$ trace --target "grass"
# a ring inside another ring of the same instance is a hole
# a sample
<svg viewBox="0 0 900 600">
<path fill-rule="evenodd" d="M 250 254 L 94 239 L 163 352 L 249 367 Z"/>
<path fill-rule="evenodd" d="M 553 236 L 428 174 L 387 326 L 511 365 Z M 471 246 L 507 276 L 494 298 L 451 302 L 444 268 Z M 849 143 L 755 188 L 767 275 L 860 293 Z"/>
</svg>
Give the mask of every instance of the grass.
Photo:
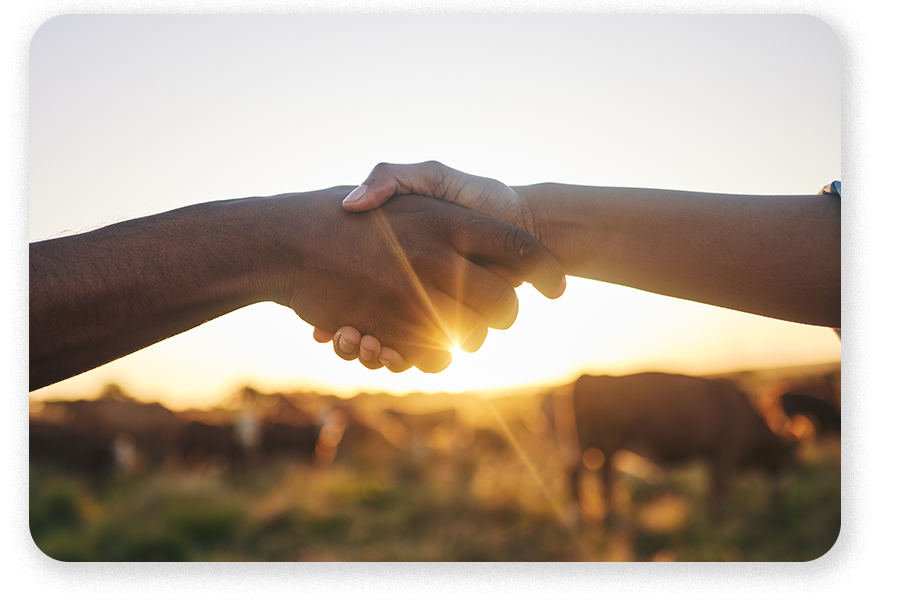
<svg viewBox="0 0 900 600">
<path fill-rule="evenodd" d="M 593 518 L 574 526 L 566 517 L 565 481 L 558 461 L 539 436 L 528 436 L 524 429 L 515 433 L 542 481 L 538 482 L 518 454 L 507 449 L 490 454 L 471 448 L 413 458 L 410 454 L 376 468 L 364 462 L 341 458 L 326 467 L 284 460 L 250 468 L 234 467 L 223 473 L 156 470 L 132 476 L 91 479 L 35 465 L 31 469 L 30 526 L 36 545 L 50 557 L 64 561 L 595 561 L 607 560 L 748 561 L 809 561 L 827 553 L 840 532 L 840 442 L 808 446 L 777 499 L 772 497 L 770 482 L 750 474 L 737 480 L 719 521 L 710 520 L 704 510 L 705 471 L 699 466 L 668 472 L 654 484 L 636 476 L 619 472 L 615 492 L 615 518 Z"/>
</svg>

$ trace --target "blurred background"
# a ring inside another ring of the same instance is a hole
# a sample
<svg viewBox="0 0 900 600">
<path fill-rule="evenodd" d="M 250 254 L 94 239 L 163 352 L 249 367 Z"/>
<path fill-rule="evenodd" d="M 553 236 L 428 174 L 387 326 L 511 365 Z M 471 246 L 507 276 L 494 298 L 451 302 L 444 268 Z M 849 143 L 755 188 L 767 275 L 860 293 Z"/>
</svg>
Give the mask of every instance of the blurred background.
<svg viewBox="0 0 900 600">
<path fill-rule="evenodd" d="M 591 281 L 572 279 L 563 298 L 551 302 L 523 285 L 518 320 L 509 331 L 492 331 L 478 354 L 460 354 L 443 374 L 373 372 L 339 359 L 288 309 L 269 303 L 248 307 L 120 360 L 31 394 L 31 529 L 37 545 L 52 557 L 73 560 L 808 560 L 824 554 L 838 536 L 840 515 L 840 343 L 831 331 L 753 316 Z M 358 184 L 378 161 L 415 162 L 431 159 L 514 185 L 545 181 L 754 194 L 808 194 L 840 176 L 840 48 L 832 31 L 817 18 L 798 16 L 436 16 L 432 15 L 236 16 L 62 16 L 47 21 L 34 35 L 29 56 L 29 239 L 47 239 L 198 202 Z M 780 481 L 743 469 L 717 519 L 704 508 L 710 470 L 701 461 L 670 469 L 629 453 L 600 458 L 567 442 L 548 406 L 571 397 L 571 383 L 582 373 L 620 375 L 653 370 L 729 379 L 775 434 L 793 443 L 794 468 Z M 607 460 L 618 474 L 610 507 L 597 474 Z M 787 414 L 781 397 L 794 393 L 823 403 Z M 585 466 L 577 502 L 571 496 L 567 471 L 578 460 Z"/>
</svg>

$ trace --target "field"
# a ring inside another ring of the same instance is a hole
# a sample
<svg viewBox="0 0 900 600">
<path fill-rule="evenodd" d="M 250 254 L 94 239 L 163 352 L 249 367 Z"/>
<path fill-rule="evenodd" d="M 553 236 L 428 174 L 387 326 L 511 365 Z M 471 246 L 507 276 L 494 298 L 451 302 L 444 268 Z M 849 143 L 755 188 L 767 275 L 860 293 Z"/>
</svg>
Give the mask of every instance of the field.
<svg viewBox="0 0 900 600">
<path fill-rule="evenodd" d="M 580 508 L 569 498 L 564 454 L 539 410 L 544 391 L 490 399 L 473 396 L 359 397 L 339 404 L 349 417 L 330 452 L 319 450 L 307 457 L 286 455 L 237 461 L 210 455 L 97 472 L 66 468 L 51 461 L 32 461 L 30 472 L 30 526 L 35 543 L 47 556 L 64 561 L 809 561 L 826 554 L 840 534 L 840 437 L 805 436 L 799 444 L 796 465 L 778 487 L 758 473 L 743 473 L 729 492 L 722 514 L 716 520 L 705 511 L 706 469 L 699 463 L 666 470 L 628 452 L 612 458 L 617 472 L 612 507 L 604 506 L 596 470 L 583 479 Z M 731 374 L 752 393 L 786 372 Z M 392 402 L 399 417 L 389 422 L 375 418 Z M 275 402 L 257 394 L 252 398 L 258 407 Z M 423 416 L 410 412 L 413 405 L 431 412 Z M 320 409 L 335 399 L 317 398 Z M 405 429 L 390 428 L 404 422 Z"/>
</svg>

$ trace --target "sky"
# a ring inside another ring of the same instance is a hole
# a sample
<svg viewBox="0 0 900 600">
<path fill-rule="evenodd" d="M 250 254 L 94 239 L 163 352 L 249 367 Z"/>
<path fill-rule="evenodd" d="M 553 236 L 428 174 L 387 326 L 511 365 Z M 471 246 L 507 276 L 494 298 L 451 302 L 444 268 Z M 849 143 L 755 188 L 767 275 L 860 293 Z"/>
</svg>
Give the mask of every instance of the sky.
<svg viewBox="0 0 900 600">
<path fill-rule="evenodd" d="M 829 25 L 807 16 L 412 15 L 82 16 L 51 18 L 34 33 L 29 52 L 28 241 L 47 239 L 204 201 L 359 184 L 377 162 L 414 162 L 435 159 L 462 170 L 517 185 L 545 182 L 758 194 L 809 194 L 841 176 L 841 47 Z M 733 370 L 840 361 L 841 345 L 830 330 L 783 322 L 597 282 L 570 278 L 565 296 L 551 302 L 526 285 L 519 289 L 520 315 L 510 331 L 492 331 L 477 354 L 461 355 L 441 374 L 375 372 L 337 358 L 329 346 L 312 341 L 312 328 L 286 308 L 268 302 L 248 307 L 82 375 L 30 394 L 31 400 L 94 396 L 111 381 L 137 396 L 179 406 L 213 404 L 242 384 L 268 391 L 301 389 L 349 395 L 362 391 L 457 391 L 561 384 L 584 372 L 617 374 L 649 369 L 701 374 Z"/>
</svg>

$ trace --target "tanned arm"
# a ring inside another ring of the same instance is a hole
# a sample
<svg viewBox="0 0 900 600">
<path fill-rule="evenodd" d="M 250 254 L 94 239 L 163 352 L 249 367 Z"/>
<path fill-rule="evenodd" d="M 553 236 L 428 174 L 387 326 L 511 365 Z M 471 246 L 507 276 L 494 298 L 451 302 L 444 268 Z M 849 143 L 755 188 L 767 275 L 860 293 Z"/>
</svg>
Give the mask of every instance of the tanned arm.
<svg viewBox="0 0 900 600">
<path fill-rule="evenodd" d="M 423 371 L 439 371 L 449 364 L 449 345 L 458 338 L 479 346 L 488 327 L 508 327 L 515 318 L 517 303 L 511 284 L 482 265 L 496 264 L 552 293 L 564 277 L 559 263 L 535 238 L 504 223 L 466 209 L 421 198 L 407 198 L 384 210 L 356 216 L 341 209 L 340 201 L 351 188 L 336 188 L 315 192 L 204 203 L 104 227 L 82 234 L 30 244 L 30 388 L 34 390 L 93 368 L 239 308 L 259 301 L 274 301 L 293 308 L 300 317 L 319 328 L 334 331 L 349 318 L 354 327 L 387 343 Z"/>
</svg>

